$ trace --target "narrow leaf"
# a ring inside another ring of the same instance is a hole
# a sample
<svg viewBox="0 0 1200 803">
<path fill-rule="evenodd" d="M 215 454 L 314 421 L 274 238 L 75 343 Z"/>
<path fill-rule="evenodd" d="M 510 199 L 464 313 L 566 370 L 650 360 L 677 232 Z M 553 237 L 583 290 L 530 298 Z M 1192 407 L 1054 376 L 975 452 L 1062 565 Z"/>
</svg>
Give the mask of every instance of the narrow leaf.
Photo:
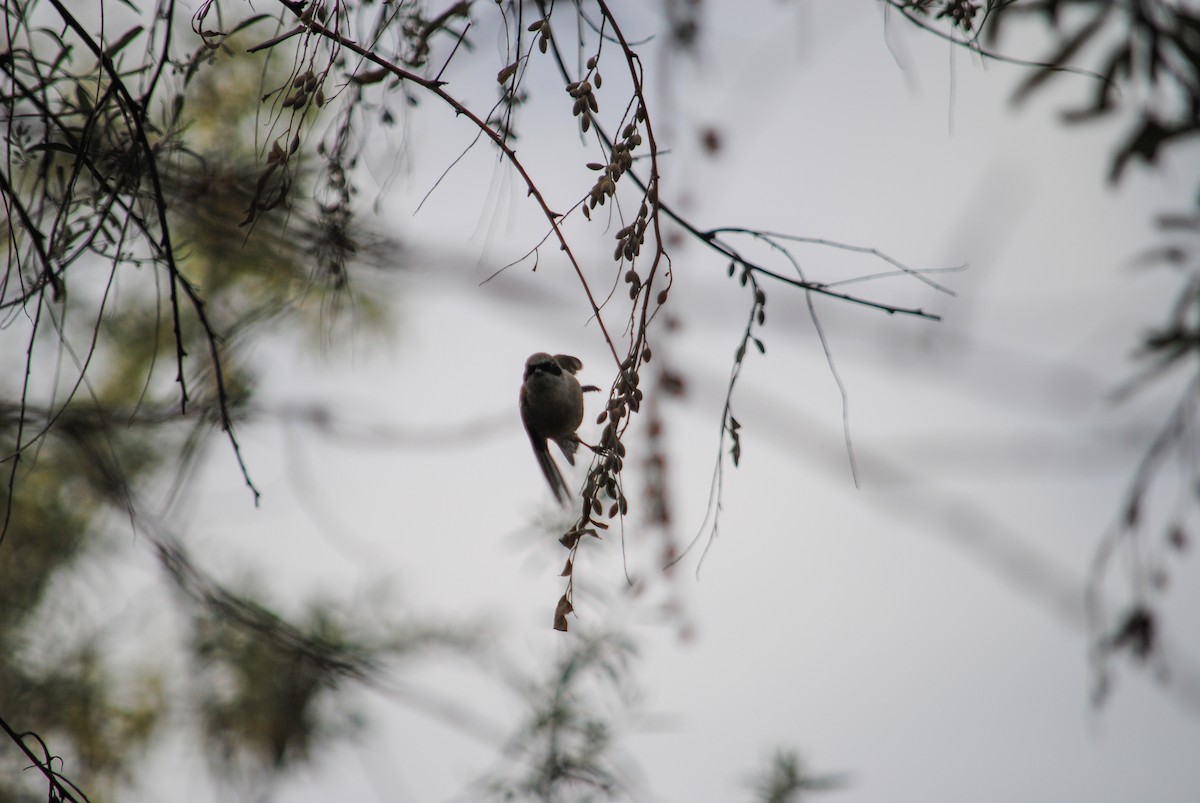
<svg viewBox="0 0 1200 803">
<path fill-rule="evenodd" d="M 104 51 L 104 55 L 110 59 L 142 33 L 144 28 L 139 25 L 129 30 L 121 37 Z"/>
</svg>

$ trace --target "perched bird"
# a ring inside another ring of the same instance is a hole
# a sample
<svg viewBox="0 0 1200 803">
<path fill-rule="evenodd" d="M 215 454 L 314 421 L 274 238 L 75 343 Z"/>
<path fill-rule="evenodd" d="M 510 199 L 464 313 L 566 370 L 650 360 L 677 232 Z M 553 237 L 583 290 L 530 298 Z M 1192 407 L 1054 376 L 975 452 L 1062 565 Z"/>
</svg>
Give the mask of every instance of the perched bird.
<svg viewBox="0 0 1200 803">
<path fill-rule="evenodd" d="M 529 436 L 536 459 L 553 493 L 560 504 L 567 504 L 571 496 L 560 470 L 548 450 L 548 440 L 555 441 L 570 464 L 574 465 L 575 453 L 580 442 L 576 432 L 582 421 L 584 411 L 583 394 L 584 390 L 599 390 L 592 386 L 582 388 L 575 375 L 582 367 L 581 360 L 569 355 L 552 355 L 540 352 L 532 355 L 526 361 L 519 405 L 522 421 Z"/>
</svg>

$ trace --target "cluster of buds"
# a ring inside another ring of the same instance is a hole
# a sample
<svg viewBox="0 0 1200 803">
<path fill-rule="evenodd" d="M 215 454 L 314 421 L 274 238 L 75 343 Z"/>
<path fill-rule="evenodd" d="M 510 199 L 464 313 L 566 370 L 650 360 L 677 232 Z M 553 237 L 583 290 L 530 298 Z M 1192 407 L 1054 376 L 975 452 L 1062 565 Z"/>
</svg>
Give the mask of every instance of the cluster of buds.
<svg viewBox="0 0 1200 803">
<path fill-rule="evenodd" d="M 639 412 L 643 394 L 638 386 L 640 379 L 638 369 L 642 363 L 649 362 L 651 354 L 648 346 L 641 349 L 640 360 L 637 353 L 629 355 L 621 364 L 621 369 L 616 381 L 615 390 L 606 407 L 596 419 L 596 424 L 606 424 L 600 438 L 600 447 L 605 451 L 606 457 L 600 464 L 606 469 L 619 472 L 623 464 L 624 448 L 619 441 L 621 423 L 627 412 Z"/>
<path fill-rule="evenodd" d="M 589 210 L 603 204 L 607 198 L 615 194 L 617 181 L 632 167 L 633 161 L 632 153 L 643 141 L 637 129 L 637 123 L 645 120 L 645 111 L 639 104 L 634 121 L 626 125 L 620 138 L 613 145 L 608 164 L 594 162 L 586 164 L 589 169 L 600 172 L 600 176 L 589 192 L 587 203 L 584 208 L 584 215 L 590 217 Z"/>
<path fill-rule="evenodd" d="M 968 31 L 972 30 L 974 17 L 978 10 L 977 5 L 969 0 L 949 0 L 938 15 L 937 19 L 949 17 L 953 25 Z"/>
<path fill-rule="evenodd" d="M 613 254 L 614 261 L 631 261 L 640 254 L 641 247 L 645 239 L 645 235 L 649 220 L 649 192 L 646 199 L 644 199 L 633 222 L 617 231 L 615 237 L 618 242 Z M 635 281 L 626 275 L 626 282 L 633 283 Z"/>
<path fill-rule="evenodd" d="M 527 28 L 529 32 L 537 34 L 538 38 L 538 47 L 540 52 L 545 54 L 548 48 L 551 34 L 551 29 L 548 17 L 536 21 Z"/>
<path fill-rule="evenodd" d="M 595 422 L 604 425 L 596 451 L 599 458 L 590 468 L 582 494 L 582 506 L 579 519 L 558 541 L 570 552 L 560 576 L 568 578 L 567 589 L 557 603 L 554 616 L 554 628 L 562 632 L 568 629 L 567 617 L 574 611 L 572 600 L 574 565 L 575 556 L 581 540 L 586 537 L 601 538 L 600 532 L 610 529 L 607 519 L 628 515 L 629 502 L 621 487 L 620 476 L 626 455 L 626 449 L 621 439 L 628 415 L 640 411 L 644 395 L 639 386 L 639 368 L 652 359 L 649 346 L 635 346 L 621 364 L 612 396 Z"/>
<path fill-rule="evenodd" d="M 319 107 L 324 106 L 325 98 L 321 85 L 321 78 L 309 69 L 295 76 L 291 83 L 292 92 L 282 103 L 282 108 L 295 108 L 300 109 L 306 106 L 311 96 L 315 103 Z"/>
<path fill-rule="evenodd" d="M 598 103 L 595 96 L 592 83 L 585 79 L 580 81 L 568 83 L 565 87 L 568 93 L 574 100 L 572 111 L 573 116 L 580 117 L 580 124 L 582 132 L 587 132 L 591 124 L 591 114 L 598 112 Z"/>
<path fill-rule="evenodd" d="M 614 394 L 596 420 L 597 424 L 605 424 L 599 440 L 599 453 L 603 456 L 590 471 L 584 489 L 580 523 L 560 539 L 564 546 L 572 549 L 582 535 L 597 535 L 589 526 L 608 527 L 603 523 L 593 517 L 604 516 L 609 519 L 628 513 L 628 501 L 621 490 L 618 478 L 623 468 L 626 450 L 621 438 L 623 423 L 628 413 L 640 410 L 643 394 L 639 387 L 638 364 L 650 361 L 650 349 L 646 347 L 641 350 L 640 361 L 636 351 L 622 362 Z M 607 496 L 611 502 L 606 512 L 600 493 Z"/>
</svg>

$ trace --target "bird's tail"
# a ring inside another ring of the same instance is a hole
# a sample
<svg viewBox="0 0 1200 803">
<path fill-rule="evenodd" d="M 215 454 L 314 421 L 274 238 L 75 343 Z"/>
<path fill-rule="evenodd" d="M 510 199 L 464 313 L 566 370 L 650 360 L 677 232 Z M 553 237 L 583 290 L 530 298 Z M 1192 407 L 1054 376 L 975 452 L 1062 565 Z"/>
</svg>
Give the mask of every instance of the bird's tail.
<svg viewBox="0 0 1200 803">
<path fill-rule="evenodd" d="M 571 494 L 560 470 L 547 448 L 535 450 L 538 462 L 547 481 L 558 502 L 565 507 L 569 502 Z"/>
</svg>

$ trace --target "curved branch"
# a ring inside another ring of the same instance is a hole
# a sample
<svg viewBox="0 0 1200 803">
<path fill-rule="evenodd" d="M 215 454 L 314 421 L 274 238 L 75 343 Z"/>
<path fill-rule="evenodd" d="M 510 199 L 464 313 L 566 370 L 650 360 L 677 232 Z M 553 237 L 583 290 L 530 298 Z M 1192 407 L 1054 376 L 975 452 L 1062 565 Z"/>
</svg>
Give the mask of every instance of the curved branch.
<svg viewBox="0 0 1200 803">
<path fill-rule="evenodd" d="M 0 716 L 0 729 L 9 737 L 44 776 L 49 784 L 52 795 L 57 795 L 59 799 L 76 803 L 89 803 L 88 797 L 74 784 L 59 775 L 51 766 L 52 757 L 41 738 L 30 732 L 18 733 Z M 31 736 L 39 741 L 42 745 L 46 758 L 39 757 L 24 741 L 26 736 Z"/>
<path fill-rule="evenodd" d="M 294 0 L 277 0 L 291 11 L 308 30 L 360 56 L 400 79 L 419 86 L 436 96 L 454 110 L 456 115 L 465 117 L 499 149 L 525 182 L 528 195 L 533 197 L 549 223 L 555 236 L 582 284 L 593 313 L 616 363 L 621 361 L 613 341 L 603 321 L 600 308 L 586 280 L 580 264 L 559 225 L 561 214 L 553 211 L 526 168 L 504 137 L 463 103 L 443 89 L 445 81 L 426 78 L 388 61 L 313 18 L 311 7 L 306 11 L 305 4 Z"/>
</svg>

